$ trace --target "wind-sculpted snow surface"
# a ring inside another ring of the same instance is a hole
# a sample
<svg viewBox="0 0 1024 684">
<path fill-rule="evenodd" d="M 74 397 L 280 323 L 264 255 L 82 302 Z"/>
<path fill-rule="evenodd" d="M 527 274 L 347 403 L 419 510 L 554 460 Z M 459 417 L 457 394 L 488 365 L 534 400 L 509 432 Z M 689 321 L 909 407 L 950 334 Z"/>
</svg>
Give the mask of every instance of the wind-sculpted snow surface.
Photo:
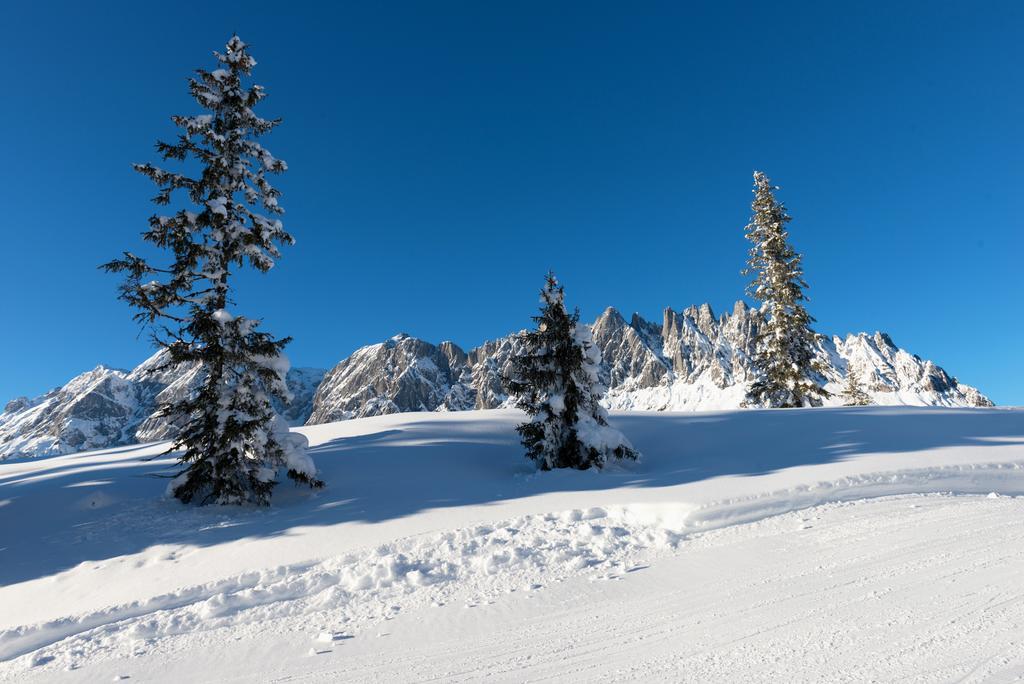
<svg viewBox="0 0 1024 684">
<path fill-rule="evenodd" d="M 3 527 L 0 600 L 0 680 L 63 678 L 171 680 L 308 677 L 324 681 L 496 678 L 503 681 L 547 676 L 562 679 L 721 679 L 742 671 L 746 680 L 777 680 L 787 665 L 809 680 L 857 670 L 868 680 L 912 675 L 931 658 L 964 675 L 988 649 L 1024 666 L 1003 632 L 1023 616 L 1024 594 L 1016 580 L 1024 552 L 1024 410 L 867 407 L 706 413 L 613 413 L 611 420 L 645 453 L 645 460 L 601 472 L 534 472 L 525 461 L 512 429 L 523 415 L 511 410 L 391 415 L 303 428 L 328 486 L 320 492 L 284 488 L 270 510 L 188 507 L 158 498 L 165 482 L 151 476 L 172 466 L 155 445 L 0 464 L 0 515 L 19 524 Z M 846 610 L 846 636 L 832 644 L 838 666 L 811 653 L 805 623 L 828 636 L 827 615 Z M 778 631 L 739 652 L 732 644 L 744 635 L 761 634 L 762 625 Z M 708 660 L 688 646 L 698 639 L 726 660 Z M 889 649 L 865 656 L 881 628 Z M 957 600 L 947 611 L 933 593 L 941 587 Z M 899 627 L 908 624 L 937 625 L 934 631 Z"/>
</svg>

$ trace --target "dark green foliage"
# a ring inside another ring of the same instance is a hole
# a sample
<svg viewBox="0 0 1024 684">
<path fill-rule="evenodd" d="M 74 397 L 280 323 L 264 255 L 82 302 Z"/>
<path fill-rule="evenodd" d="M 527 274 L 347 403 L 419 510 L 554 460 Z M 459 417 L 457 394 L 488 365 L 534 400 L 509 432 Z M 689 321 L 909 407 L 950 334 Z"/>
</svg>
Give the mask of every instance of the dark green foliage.
<svg viewBox="0 0 1024 684">
<path fill-rule="evenodd" d="M 506 381 L 509 392 L 516 397 L 516 406 L 527 412 L 531 420 L 516 427 L 528 456 L 542 470 L 561 468 L 587 469 L 603 467 L 609 459 L 636 459 L 638 455 L 622 434 L 608 425 L 606 412 L 599 402 L 605 391 L 599 380 L 600 350 L 593 344 L 588 328 L 578 325 L 579 311 L 569 314 L 564 305 L 564 291 L 550 272 L 541 295 L 541 314 L 532 318 L 538 324 L 535 330 L 523 333 L 521 352 L 514 357 L 511 376 Z"/>
<path fill-rule="evenodd" d="M 783 204 L 776 201 L 770 180 L 762 172 L 755 172 L 753 215 L 745 229 L 747 238 L 753 243 L 744 275 L 754 274 L 755 278 L 748 287 L 748 293 L 762 303 L 761 312 L 765 319 L 758 334 L 755 365 L 760 372 L 760 378 L 751 385 L 747 397 L 748 404 L 771 407 L 795 407 L 819 405 L 829 394 L 821 385 L 821 368 L 815 358 L 816 335 L 809 326 L 814 320 L 801 303 L 807 300 L 803 290 L 808 287 L 803 277 L 802 258 L 789 243 L 786 225 L 791 219 Z"/>
<path fill-rule="evenodd" d="M 848 362 L 848 366 L 846 380 L 842 394 L 845 406 L 859 406 L 870 405 L 872 402 L 871 398 L 863 388 L 861 382 L 859 374 L 854 366 Z"/>
<path fill-rule="evenodd" d="M 285 378 L 289 364 L 281 352 L 291 338 L 277 339 L 256 329 L 260 321 L 230 314 L 232 270 L 248 264 L 264 273 L 280 255 L 277 245 L 294 243 L 279 219 L 267 217 L 284 213 L 278 204 L 279 193 L 266 178 L 287 168 L 255 140 L 280 122 L 258 118 L 252 110 L 265 96 L 262 87 L 242 85 L 255 63 L 240 38 L 233 36 L 224 54 L 214 53 L 220 67 L 213 71 L 199 70 L 190 83 L 191 94 L 206 115 L 171 117 L 181 131 L 175 143 L 158 142 L 156 148 L 164 160 L 193 160 L 200 172 L 194 177 L 142 163 L 134 167 L 159 187 L 155 204 L 170 205 L 176 190 L 183 190 L 192 208 L 183 207 L 170 216 L 152 215 L 144 240 L 171 254 L 171 264 L 163 269 L 132 253 L 104 265 L 104 270 L 126 274 L 119 296 L 137 310 L 135 319 L 152 328 L 154 342 L 168 352 L 166 366 L 197 367 L 199 389 L 160 408 L 162 414 L 182 427 L 170 451 L 179 451 L 182 470 L 170 486 L 175 496 L 186 502 L 267 504 L 280 469 L 297 482 L 316 487 L 322 486 L 305 451 L 305 438 L 289 432 L 270 404 L 270 395 L 289 399 Z"/>
</svg>

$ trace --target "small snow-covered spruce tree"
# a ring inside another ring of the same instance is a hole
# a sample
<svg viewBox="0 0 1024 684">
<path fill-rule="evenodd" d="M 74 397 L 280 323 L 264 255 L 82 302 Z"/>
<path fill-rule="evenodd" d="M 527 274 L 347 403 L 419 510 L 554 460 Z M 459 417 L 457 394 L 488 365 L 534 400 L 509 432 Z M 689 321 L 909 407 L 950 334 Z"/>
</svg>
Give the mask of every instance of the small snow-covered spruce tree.
<svg viewBox="0 0 1024 684">
<path fill-rule="evenodd" d="M 541 295 L 541 313 L 532 319 L 538 324 L 535 330 L 523 333 L 523 349 L 513 360 L 510 377 L 506 381 L 509 391 L 516 399 L 516 406 L 527 412 L 532 419 L 516 427 L 529 458 L 542 470 L 557 468 L 600 469 L 611 459 L 636 459 L 639 455 L 622 433 L 608 425 L 607 413 L 599 402 L 606 390 L 599 380 L 601 350 L 593 343 L 589 328 L 578 324 L 578 310 L 569 315 L 564 304 L 564 293 L 553 273 L 548 273 Z"/>
<path fill-rule="evenodd" d="M 284 212 L 278 205 L 279 194 L 266 176 L 285 171 L 287 166 L 256 141 L 280 122 L 258 117 L 252 110 L 265 96 L 262 86 L 242 84 L 256 63 L 238 36 L 231 37 L 223 54 L 213 52 L 219 67 L 212 71 L 200 70 L 190 81 L 191 95 L 206 113 L 171 118 L 181 130 L 175 143 L 158 142 L 156 148 L 164 160 L 194 160 L 196 175 L 167 171 L 150 164 L 138 164 L 133 167 L 160 187 L 154 203 L 169 206 L 176 190 L 183 190 L 189 201 L 172 215 L 153 215 L 143 237 L 148 242 L 171 253 L 171 265 L 161 268 L 130 252 L 101 268 L 126 275 L 119 296 L 137 310 L 135 319 L 153 329 L 154 342 L 168 351 L 168 366 L 201 364 L 202 383 L 194 393 L 161 407 L 161 412 L 183 426 L 168 452 L 179 452 L 182 469 L 170 484 L 169 492 L 184 502 L 267 505 L 281 469 L 295 482 L 321 487 L 303 436 L 291 433 L 270 404 L 270 396 L 291 400 L 285 381 L 289 361 L 281 352 L 291 338 L 276 339 L 257 329 L 259 321 L 230 313 L 232 271 L 247 263 L 260 272 L 268 271 L 280 255 L 277 245 L 295 242 L 275 216 Z"/>
<path fill-rule="evenodd" d="M 847 370 L 846 381 L 841 395 L 844 400 L 844 405 L 849 406 L 863 406 L 871 404 L 871 398 L 863 388 L 860 379 L 859 374 L 853 364 L 847 363 Z"/>
<path fill-rule="evenodd" d="M 746 237 L 752 242 L 747 267 L 742 274 L 755 276 L 747 289 L 751 296 L 762 303 L 761 312 L 764 319 L 757 338 L 754 364 L 761 376 L 749 387 L 746 404 L 782 408 L 820 405 L 823 398 L 830 396 L 820 383 L 822 369 L 815 357 L 815 343 L 818 336 L 809 327 L 814 321 L 804 307 L 806 283 L 803 278 L 802 256 L 790 245 L 786 225 L 791 219 L 782 203 L 775 200 L 774 191 L 778 189 L 763 172 L 755 171 L 751 222 L 745 227 Z"/>
</svg>

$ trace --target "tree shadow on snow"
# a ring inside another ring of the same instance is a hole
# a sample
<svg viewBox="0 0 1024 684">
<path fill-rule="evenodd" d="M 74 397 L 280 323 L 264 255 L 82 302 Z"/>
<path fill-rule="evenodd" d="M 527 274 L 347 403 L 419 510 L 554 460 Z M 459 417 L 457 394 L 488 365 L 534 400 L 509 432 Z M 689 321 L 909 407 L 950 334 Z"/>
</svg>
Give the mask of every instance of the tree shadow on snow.
<svg viewBox="0 0 1024 684">
<path fill-rule="evenodd" d="M 375 523 L 409 516 L 425 509 L 487 504 L 549 492 L 591 491 L 624 487 L 666 487 L 722 476 L 753 476 L 791 467 L 835 462 L 865 454 L 913 452 L 963 446 L 1024 445 L 1024 411 L 867 407 L 707 413 L 618 413 L 611 420 L 644 454 L 641 461 L 594 472 L 561 471 L 538 473 L 524 457 L 513 426 L 522 418 L 509 410 L 448 417 L 436 414 L 409 416 L 399 425 L 385 421 L 366 434 L 332 439 L 310 450 L 328 486 L 315 494 L 284 481 L 274 493 L 274 505 L 267 510 L 232 507 L 191 507 L 160 498 L 167 480 L 157 477 L 174 471 L 173 458 L 148 460 L 152 447 L 135 457 L 132 448 L 49 459 L 44 463 L 16 463 L 0 469 L 0 586 L 47 576 L 82 563 L 135 553 L 158 544 L 210 546 L 247 537 L 259 538 L 293 534 L 296 527 L 332 525 L 349 522 Z"/>
</svg>

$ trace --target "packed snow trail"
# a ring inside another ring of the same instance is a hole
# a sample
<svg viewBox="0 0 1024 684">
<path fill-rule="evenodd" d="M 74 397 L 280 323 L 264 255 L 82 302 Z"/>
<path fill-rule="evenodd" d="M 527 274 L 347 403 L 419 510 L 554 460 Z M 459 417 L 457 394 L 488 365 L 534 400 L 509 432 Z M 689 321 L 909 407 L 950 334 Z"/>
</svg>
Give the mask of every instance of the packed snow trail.
<svg viewBox="0 0 1024 684">
<path fill-rule="evenodd" d="M 685 543 L 677 554 L 604 581 L 581 577 L 534 596 L 516 596 L 498 605 L 436 611 L 440 615 L 406 616 L 387 625 L 388 638 L 355 639 L 322 656 L 305 676 L 280 676 L 284 681 L 466 681 L 487 678 L 502 681 L 898 681 L 1003 681 L 1024 675 L 1024 538 L 1024 499 L 932 496 L 828 505 L 702 535 Z"/>
<path fill-rule="evenodd" d="M 974 526 L 972 548 L 994 568 L 1024 549 L 1009 530 L 1024 523 L 1020 499 L 1006 496 L 1024 494 L 1024 413 L 1012 410 L 872 408 L 684 414 L 616 414 L 613 420 L 645 454 L 643 462 L 603 472 L 531 473 L 511 430 L 522 415 L 511 411 L 390 416 L 305 428 L 330 487 L 319 495 L 282 487 L 272 509 L 190 508 L 157 498 L 166 481 L 144 476 L 167 469 L 167 460 L 149 460 L 161 447 L 138 447 L 0 464 L 0 606 L 0 679 L 83 677 L 113 677 L 119 667 L 147 680 L 173 672 L 194 681 L 208 676 L 203 670 L 175 670 L 174 659 L 185 652 L 210 661 L 210 680 L 289 677 L 322 671 L 323 678 L 372 678 L 358 657 L 394 659 L 393 680 L 427 678 L 402 651 L 417 652 L 458 680 L 464 651 L 445 654 L 446 643 L 473 643 L 488 654 L 485 638 L 533 618 L 557 631 L 548 614 L 561 614 L 561 593 L 572 587 L 631 587 L 630 603 L 658 603 L 668 568 L 694 561 L 694 549 L 742 530 L 813 541 L 816 533 L 784 521 L 814 515 L 844 516 L 850 510 L 882 531 L 916 515 L 914 505 L 958 512 L 982 526 L 995 509 L 1012 525 L 1004 531 Z M 512 679 L 544 678 L 542 653 L 577 642 L 577 650 L 553 655 L 548 667 L 580 661 L 579 679 L 593 679 L 602 648 L 592 649 L 586 634 L 603 630 L 595 616 L 629 611 L 602 603 L 620 589 L 580 589 L 582 627 L 565 641 L 523 642 L 522 652 L 532 656 L 517 669 L 496 654 L 478 659 L 485 671 Z M 834 539 L 854 554 L 896 554 L 882 538 L 860 529 Z M 805 579 L 832 572 L 819 542 L 791 548 L 794 566 L 805 564 Z M 701 576 L 688 590 L 713 604 L 745 589 L 711 583 Z M 725 612 L 697 615 L 712 642 L 746 604 L 739 602 Z M 402 644 L 375 635 L 422 622 L 433 641 Z M 707 556 L 708 567 L 750 569 L 765 552 L 753 549 L 750 556 Z M 647 662 L 643 669 L 619 671 L 618 679 L 674 678 L 634 652 L 622 662 Z M 1003 494 L 996 498 L 935 496 L 867 501 L 863 498 L 926 493 Z M 460 609 L 497 619 L 464 632 Z M 340 675 L 332 655 L 309 659 L 309 650 L 350 654 Z M 678 672 L 717 676 L 689 656 Z M 254 644 L 282 656 L 281 668 L 250 652 Z M 786 646 L 804 617 L 774 629 Z M 990 578 L 1014 605 L 1016 586 Z M 938 534 L 942 525 L 923 526 L 919 535 Z M 971 564 L 948 548 L 949 563 Z M 662 655 L 673 662 L 687 652 L 668 650 Z M 771 599 L 774 579 L 766 573 L 763 584 Z M 633 617 L 651 628 L 660 618 Z M 900 623 L 875 622 L 882 633 Z M 813 602 L 833 600 L 812 590 Z"/>
<path fill-rule="evenodd" d="M 1024 590 L 1018 580 L 1024 569 L 1024 497 L 919 495 L 830 504 L 690 536 L 671 553 L 635 556 L 630 563 L 565 575 L 482 597 L 475 581 L 457 585 L 445 601 L 414 604 L 371 621 L 341 621 L 330 609 L 285 626 L 279 620 L 268 625 L 183 633 L 156 641 L 137 631 L 103 658 L 69 671 L 60 654 L 36 657 L 37 667 L 5 671 L 27 681 L 110 681 L 120 676 L 143 681 L 305 681 L 590 681 L 1006 681 L 1024 675 Z M 89 640 L 69 643 L 61 653 L 88 648 Z"/>
</svg>

